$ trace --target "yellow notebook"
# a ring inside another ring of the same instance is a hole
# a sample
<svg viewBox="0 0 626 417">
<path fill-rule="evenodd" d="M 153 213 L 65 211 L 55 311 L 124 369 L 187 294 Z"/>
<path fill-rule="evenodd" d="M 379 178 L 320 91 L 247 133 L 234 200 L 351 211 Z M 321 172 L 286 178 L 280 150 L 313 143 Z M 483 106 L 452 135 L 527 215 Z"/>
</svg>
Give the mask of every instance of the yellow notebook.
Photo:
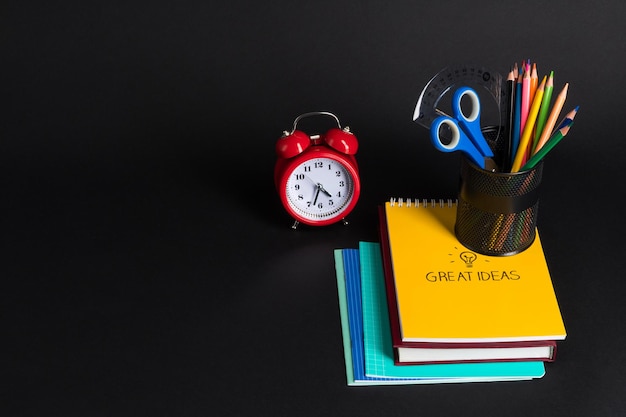
<svg viewBox="0 0 626 417">
<path fill-rule="evenodd" d="M 565 340 L 566 332 L 538 233 L 530 248 L 513 256 L 496 257 L 477 254 L 460 245 L 454 234 L 456 201 L 392 200 L 385 203 L 381 221 L 386 221 L 389 255 L 392 272 L 393 287 L 388 289 L 394 291 L 401 339 L 402 343 L 489 343 Z"/>
</svg>

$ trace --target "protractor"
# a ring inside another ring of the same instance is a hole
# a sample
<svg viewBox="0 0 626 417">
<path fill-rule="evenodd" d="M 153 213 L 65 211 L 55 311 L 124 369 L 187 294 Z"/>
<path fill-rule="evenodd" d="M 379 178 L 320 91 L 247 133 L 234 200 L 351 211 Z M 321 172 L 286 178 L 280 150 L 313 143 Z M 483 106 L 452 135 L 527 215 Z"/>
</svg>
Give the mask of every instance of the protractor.
<svg viewBox="0 0 626 417">
<path fill-rule="evenodd" d="M 429 130 L 433 120 L 437 117 L 443 115 L 452 116 L 451 98 L 455 90 L 463 85 L 473 88 L 479 96 L 481 107 L 481 127 L 493 131 L 494 129 L 498 132 L 489 139 L 495 140 L 507 123 L 506 90 L 502 75 L 485 67 L 468 64 L 446 67 L 434 76 L 426 85 L 420 95 L 413 116 L 413 120 Z"/>
</svg>

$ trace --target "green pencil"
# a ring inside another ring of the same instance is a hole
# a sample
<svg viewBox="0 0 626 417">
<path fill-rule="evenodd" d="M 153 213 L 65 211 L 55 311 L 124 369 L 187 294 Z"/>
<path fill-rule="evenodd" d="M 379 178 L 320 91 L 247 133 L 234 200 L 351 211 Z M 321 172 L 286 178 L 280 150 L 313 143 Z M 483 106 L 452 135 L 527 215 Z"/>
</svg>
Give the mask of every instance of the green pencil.
<svg viewBox="0 0 626 417">
<path fill-rule="evenodd" d="M 521 171 L 532 169 L 534 167 L 545 157 L 547 153 L 557 145 L 567 134 L 574 122 L 573 121 L 555 132 L 551 138 L 547 141 L 545 145 L 540 148 L 526 163 L 520 170 Z"/>
<path fill-rule="evenodd" d="M 551 71 L 547 81 L 539 113 L 536 124 L 535 134 L 532 143 L 531 152 L 534 152 L 546 122 L 549 112 L 550 103 L 553 90 L 553 78 L 554 76 L 553 71 Z"/>
</svg>

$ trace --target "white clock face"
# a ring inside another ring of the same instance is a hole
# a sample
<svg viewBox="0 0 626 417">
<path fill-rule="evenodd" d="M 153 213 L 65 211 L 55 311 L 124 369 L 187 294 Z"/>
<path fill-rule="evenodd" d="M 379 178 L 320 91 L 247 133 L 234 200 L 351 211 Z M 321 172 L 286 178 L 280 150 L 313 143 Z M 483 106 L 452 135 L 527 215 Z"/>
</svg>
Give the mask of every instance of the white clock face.
<svg viewBox="0 0 626 417">
<path fill-rule="evenodd" d="M 293 210 L 305 218 L 314 221 L 320 221 L 339 216 L 348 206 L 354 196 L 354 183 L 349 171 L 339 162 L 333 159 L 321 157 L 309 159 L 294 168 L 286 183 L 286 191 L 287 199 Z"/>
</svg>

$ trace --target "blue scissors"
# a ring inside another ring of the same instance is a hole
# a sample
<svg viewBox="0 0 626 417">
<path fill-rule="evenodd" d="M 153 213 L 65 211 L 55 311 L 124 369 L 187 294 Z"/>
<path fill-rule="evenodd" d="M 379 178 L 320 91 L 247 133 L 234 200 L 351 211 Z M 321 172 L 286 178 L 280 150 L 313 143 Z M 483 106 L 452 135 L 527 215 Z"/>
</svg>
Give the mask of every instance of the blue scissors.
<svg viewBox="0 0 626 417">
<path fill-rule="evenodd" d="M 431 139 L 435 147 L 441 151 L 446 152 L 460 151 L 465 153 L 475 164 L 484 169 L 489 165 L 489 169 L 496 166 L 492 158 L 494 155 L 488 143 L 482 133 L 480 125 L 480 114 L 481 108 L 479 98 L 476 92 L 471 87 L 461 87 L 455 91 L 452 100 L 453 117 L 445 116 L 439 116 L 432 122 L 430 130 Z M 440 129 L 444 124 L 448 126 L 452 134 L 451 140 L 447 143 L 442 142 L 441 133 Z M 461 100 L 465 95 L 471 100 L 471 113 L 466 116 L 463 112 L 461 106 Z"/>
</svg>

